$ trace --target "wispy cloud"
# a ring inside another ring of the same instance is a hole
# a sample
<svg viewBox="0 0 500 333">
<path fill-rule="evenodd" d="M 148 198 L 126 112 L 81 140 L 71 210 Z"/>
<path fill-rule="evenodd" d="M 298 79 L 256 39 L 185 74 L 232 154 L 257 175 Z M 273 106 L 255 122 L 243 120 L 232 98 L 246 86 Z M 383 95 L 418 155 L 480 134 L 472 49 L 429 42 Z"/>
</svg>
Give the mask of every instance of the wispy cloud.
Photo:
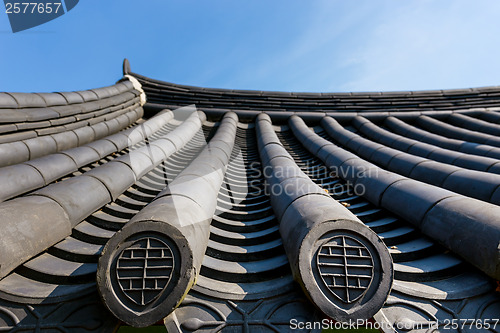
<svg viewBox="0 0 500 333">
<path fill-rule="evenodd" d="M 353 47 L 352 35 L 360 30 L 360 23 L 368 20 L 376 4 L 371 1 L 367 2 L 362 6 L 347 5 L 343 2 L 335 1 L 312 1 L 303 7 L 301 12 L 288 13 L 291 21 L 290 25 L 298 25 L 297 32 L 288 42 L 276 41 L 278 46 L 274 51 L 267 54 L 265 59 L 254 68 L 248 68 L 243 70 L 242 76 L 233 78 L 233 84 L 242 79 L 249 82 L 259 81 L 267 85 L 274 85 L 276 90 L 292 90 L 313 91 L 325 88 L 325 83 L 328 87 L 331 82 L 339 79 L 344 69 L 349 66 L 352 58 L 345 55 L 346 49 Z"/>
<path fill-rule="evenodd" d="M 279 90 L 330 91 L 412 90 L 468 87 L 479 85 L 497 84 L 500 76 L 500 63 L 496 59 L 500 51 L 500 43 L 495 43 L 500 33 L 500 2 L 483 0 L 475 3 L 467 1 L 430 0 L 404 1 L 387 0 L 383 1 L 357 1 L 353 3 L 334 1 L 315 1 L 301 13 L 300 32 L 288 43 L 280 43 L 280 48 L 266 55 L 265 59 L 257 65 L 242 69 L 230 80 L 229 85 L 237 85 L 246 82 L 262 89 L 272 86 Z"/>
<path fill-rule="evenodd" d="M 500 2 L 479 1 L 475 3 L 464 1 L 420 1 L 416 2 L 402 2 L 404 6 L 379 13 L 384 19 L 383 23 L 366 32 L 370 34 L 370 40 L 350 56 L 357 60 L 360 72 L 342 85 L 340 89 L 349 91 L 372 90 L 401 90 L 469 87 L 484 84 L 498 84 L 498 79 L 493 79 L 492 72 L 497 73 L 496 78 L 500 77 L 500 66 L 496 60 L 500 47 L 496 41 L 500 32 L 500 27 L 497 22 L 500 12 Z"/>
</svg>

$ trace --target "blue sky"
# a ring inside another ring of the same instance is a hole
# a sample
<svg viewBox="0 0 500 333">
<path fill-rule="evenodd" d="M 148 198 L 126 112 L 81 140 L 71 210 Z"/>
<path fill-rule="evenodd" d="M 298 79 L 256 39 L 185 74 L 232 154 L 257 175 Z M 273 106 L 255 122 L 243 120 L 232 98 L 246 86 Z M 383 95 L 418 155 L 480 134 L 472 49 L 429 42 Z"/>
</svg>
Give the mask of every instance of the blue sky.
<svg viewBox="0 0 500 333">
<path fill-rule="evenodd" d="M 368 91 L 437 89 L 500 85 L 500 1 L 422 0 L 293 1 L 263 0 L 242 1 L 232 0 L 223 1 L 115 0 L 82 0 L 74 9 L 56 20 L 24 32 L 13 34 L 2 4 L 0 15 L 0 91 L 53 91 L 86 89 L 113 84 L 121 75 L 121 63 L 124 57 L 129 58 L 133 71 L 154 78 L 177 83 L 211 87 L 291 91 Z"/>
</svg>

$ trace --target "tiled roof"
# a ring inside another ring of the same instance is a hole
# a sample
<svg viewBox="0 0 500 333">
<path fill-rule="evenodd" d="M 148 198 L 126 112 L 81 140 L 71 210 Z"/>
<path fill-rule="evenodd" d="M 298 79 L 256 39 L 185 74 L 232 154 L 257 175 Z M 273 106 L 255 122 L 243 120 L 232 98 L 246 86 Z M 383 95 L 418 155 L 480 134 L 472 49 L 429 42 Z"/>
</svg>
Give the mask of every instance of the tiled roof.
<svg viewBox="0 0 500 333">
<path fill-rule="evenodd" d="M 372 318 L 387 331 L 415 331 L 456 319 L 494 320 L 500 312 L 500 297 L 495 280 L 500 280 L 500 113 L 500 87 L 455 90 L 376 93 L 287 93 L 199 88 L 158 81 L 133 73 L 125 60 L 123 79 L 113 86 L 80 92 L 41 94 L 0 93 L 0 275 L 0 330 L 46 330 L 111 332 L 121 323 L 141 327 L 163 321 L 169 332 L 286 332 L 292 323 L 330 319 L 341 321 Z"/>
</svg>

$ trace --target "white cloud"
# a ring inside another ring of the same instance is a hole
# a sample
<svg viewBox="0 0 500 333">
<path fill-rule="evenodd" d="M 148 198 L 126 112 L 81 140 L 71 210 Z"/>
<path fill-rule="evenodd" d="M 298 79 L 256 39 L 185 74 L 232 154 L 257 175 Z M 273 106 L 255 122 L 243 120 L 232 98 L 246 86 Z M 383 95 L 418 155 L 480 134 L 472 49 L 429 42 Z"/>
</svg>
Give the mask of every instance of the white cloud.
<svg viewBox="0 0 500 333">
<path fill-rule="evenodd" d="M 500 67 L 496 58 L 500 50 L 500 46 L 496 41 L 500 32 L 500 26 L 497 22 L 500 9 L 500 2 L 481 1 L 474 3 L 462 1 L 426 1 L 406 2 L 398 10 L 383 13 L 384 23 L 377 26 L 370 33 L 371 37 L 369 42 L 362 46 L 358 52 L 351 56 L 359 60 L 361 71 L 357 77 L 351 79 L 341 86 L 342 90 L 356 91 L 363 90 L 402 90 L 468 87 L 478 85 L 497 84 L 500 76 Z"/>
<path fill-rule="evenodd" d="M 300 24 L 300 32 L 287 43 L 277 40 L 279 48 L 265 55 L 261 62 L 240 68 L 237 74 L 228 82 L 228 86 L 233 86 L 246 82 L 261 89 L 277 89 L 288 91 L 356 91 L 442 89 L 498 84 L 500 75 L 500 62 L 496 59 L 500 51 L 500 45 L 497 41 L 500 31 L 500 2 L 484 0 L 473 2 L 462 0 L 361 1 L 351 2 L 326 0 L 312 2 L 303 13 L 293 13 L 290 24 Z M 302 19 L 297 22 L 297 14 Z"/>
</svg>

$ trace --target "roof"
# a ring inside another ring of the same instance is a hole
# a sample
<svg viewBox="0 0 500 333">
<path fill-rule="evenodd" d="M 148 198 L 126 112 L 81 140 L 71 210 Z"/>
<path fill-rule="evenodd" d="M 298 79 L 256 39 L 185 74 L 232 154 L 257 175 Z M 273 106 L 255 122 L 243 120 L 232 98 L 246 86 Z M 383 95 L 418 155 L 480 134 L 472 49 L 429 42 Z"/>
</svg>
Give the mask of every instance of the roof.
<svg viewBox="0 0 500 333">
<path fill-rule="evenodd" d="M 169 332 L 218 331 L 230 332 L 287 331 L 292 326 L 329 318 L 339 321 L 370 319 L 388 332 L 446 325 L 452 319 L 494 320 L 500 312 L 500 298 L 496 289 L 500 274 L 500 140 L 500 87 L 436 91 L 372 93 L 293 93 L 229 90 L 184 86 L 151 79 L 132 72 L 126 60 L 123 79 L 114 85 L 85 91 L 43 94 L 0 93 L 0 226 L 0 329 L 16 331 L 41 329 L 112 332 L 121 324 L 143 327 L 163 321 Z M 308 331 L 321 331 L 320 327 L 309 327 Z"/>
</svg>

